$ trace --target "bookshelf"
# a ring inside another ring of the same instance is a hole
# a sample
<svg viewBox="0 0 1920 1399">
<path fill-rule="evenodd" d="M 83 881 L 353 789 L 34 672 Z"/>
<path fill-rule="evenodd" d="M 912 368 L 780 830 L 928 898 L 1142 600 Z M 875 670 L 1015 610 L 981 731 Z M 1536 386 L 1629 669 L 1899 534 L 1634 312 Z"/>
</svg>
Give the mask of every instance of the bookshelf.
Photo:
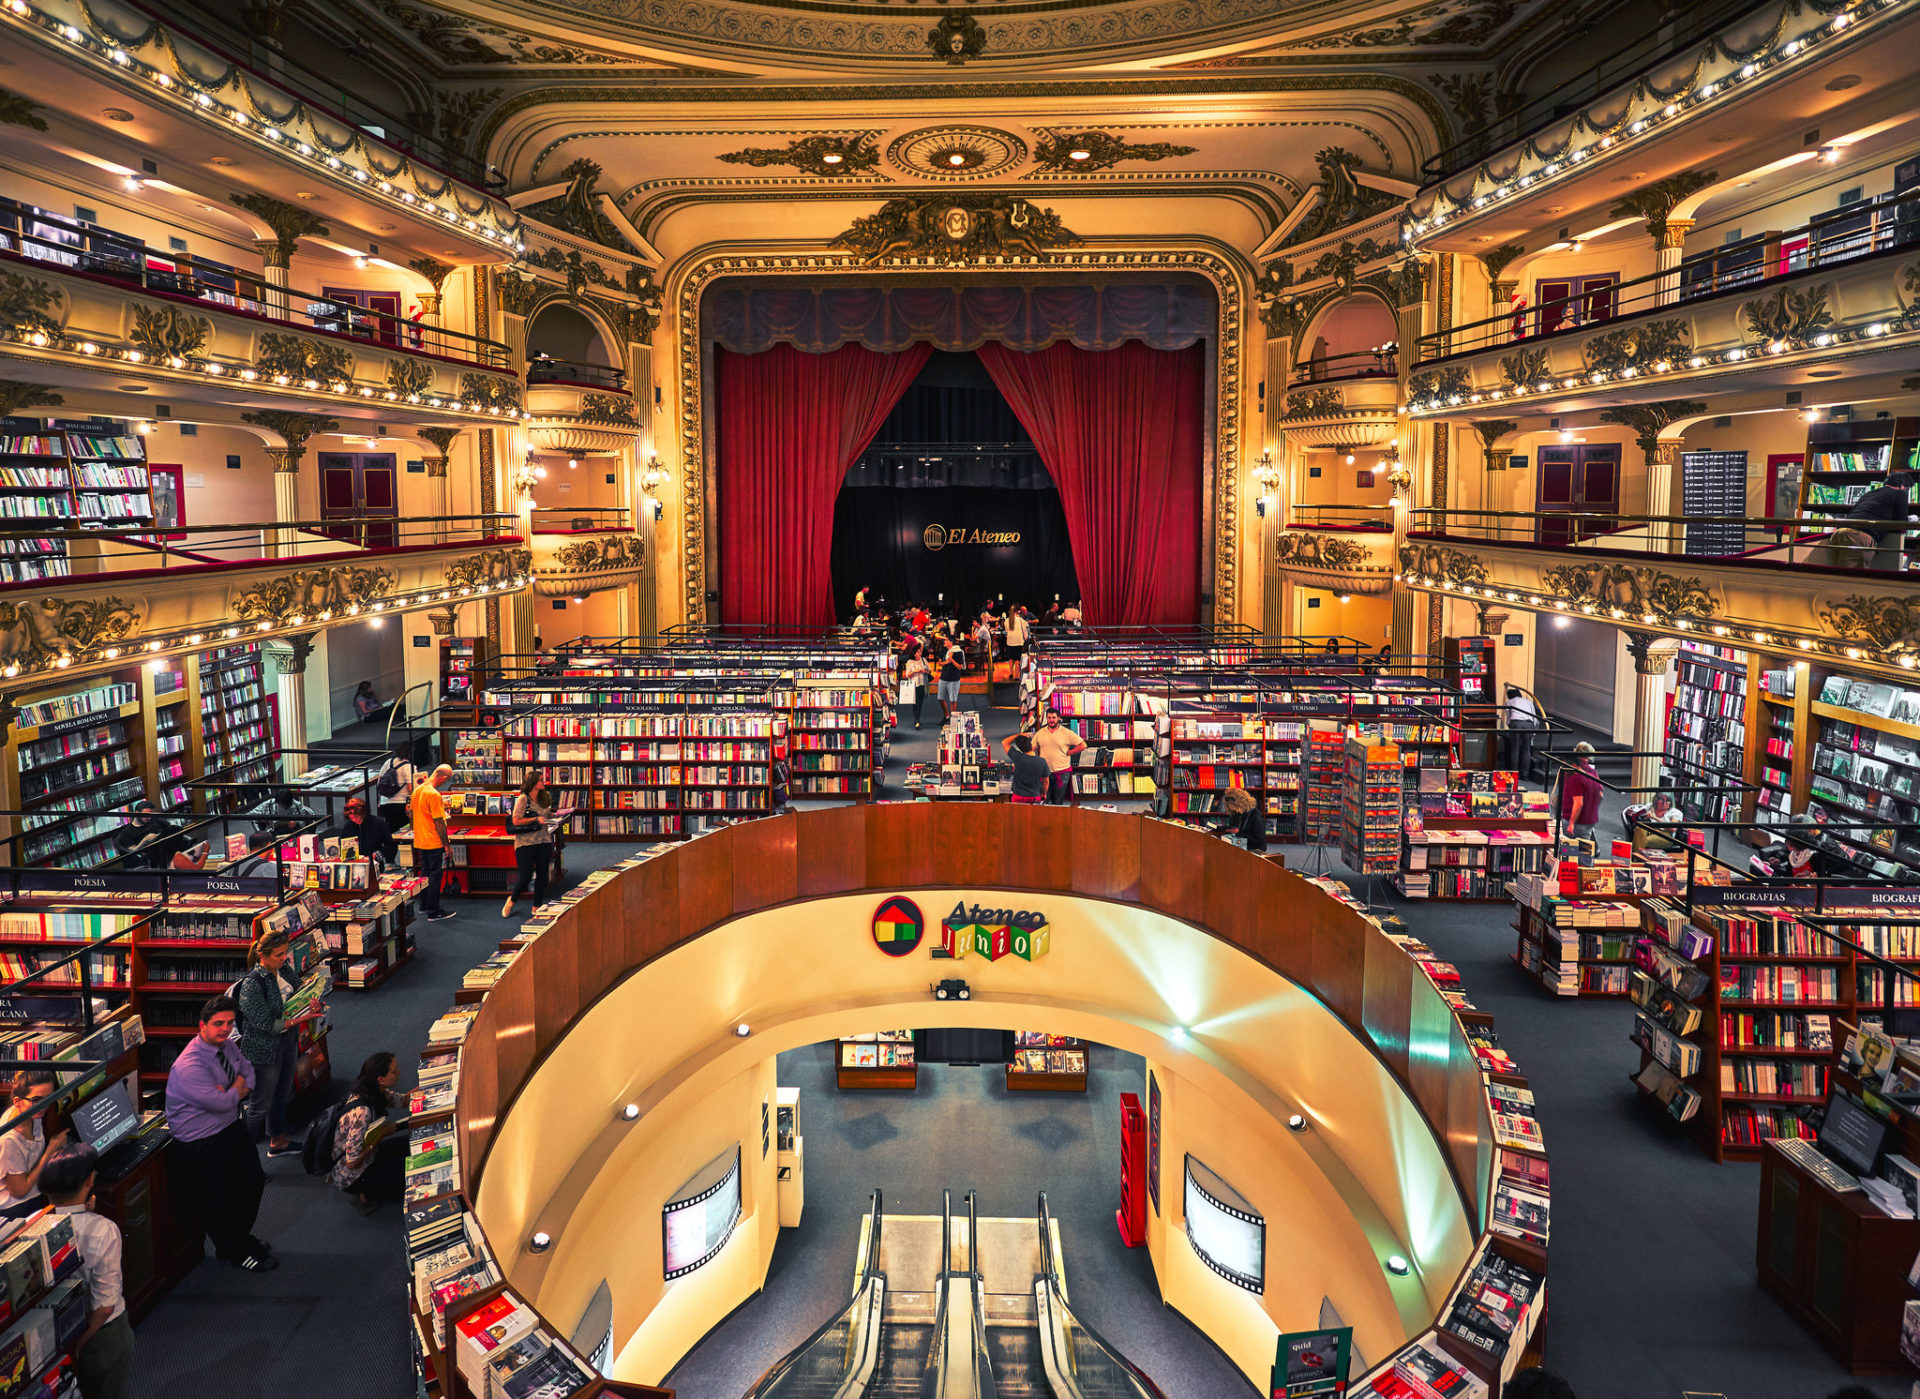
<svg viewBox="0 0 1920 1399">
<path fill-rule="evenodd" d="M 445 637 L 439 641 L 439 697 L 443 724 L 462 725 L 476 722 L 480 693 L 493 659 L 489 639 L 482 637 Z"/>
<path fill-rule="evenodd" d="M 1170 812 L 1175 819 L 1204 818 L 1210 822 L 1225 815 L 1223 792 L 1234 787 L 1250 789 L 1258 801 L 1263 795 L 1263 775 L 1265 766 L 1264 721 L 1257 715 L 1218 710 L 1198 713 L 1177 712 L 1169 718 L 1165 779 L 1170 798 Z"/>
<path fill-rule="evenodd" d="M 1326 844 L 1336 842 L 1340 832 L 1342 791 L 1345 768 L 1344 736 L 1341 728 L 1325 724 L 1309 724 L 1303 746 L 1304 824 L 1301 838 L 1307 844 Z"/>
<path fill-rule="evenodd" d="M 790 794 L 813 798 L 868 798 L 874 791 L 876 768 L 885 758 L 876 756 L 875 736 L 882 721 L 873 687 L 845 687 L 826 680 L 800 679 L 786 696 L 791 716 L 789 724 Z"/>
<path fill-rule="evenodd" d="M 1446 637 L 1443 642 L 1443 660 L 1447 667 L 1447 674 L 1465 701 L 1470 704 L 1495 703 L 1495 644 L 1492 638 L 1482 636 Z"/>
<path fill-rule="evenodd" d="M 106 427 L 69 431 L 64 435 L 75 523 L 83 525 L 94 523 L 118 527 L 150 525 L 154 518 L 149 475 L 141 437 L 118 435 Z"/>
<path fill-rule="evenodd" d="M 1010 1091 L 1087 1092 L 1089 1049 L 1085 1041 L 1069 1036 L 1027 1031 L 1014 1031 L 1013 1059 L 1005 1066 L 1005 1086 Z"/>
<path fill-rule="evenodd" d="M 23 813 L 18 819 L 18 858 L 23 865 L 85 869 L 105 863 L 118 853 L 112 839 L 123 823 L 110 816 L 148 795 L 145 725 L 137 670 L 115 672 L 84 689 L 29 696 L 8 739 L 11 773 L 7 791 L 12 806 Z"/>
<path fill-rule="evenodd" d="M 899 1029 L 879 1031 L 840 1039 L 836 1044 L 837 1085 L 841 1090 L 912 1089 L 917 1088 L 917 1062 L 912 1030 Z"/>
<path fill-rule="evenodd" d="M 1637 898 L 1623 894 L 1565 895 L 1558 874 L 1526 875 L 1512 882 L 1518 910 L 1516 964 L 1557 996 L 1620 997 L 1630 994 L 1632 961 L 1642 922 Z"/>
<path fill-rule="evenodd" d="M 1663 782 L 1677 789 L 1717 787 L 1723 783 L 1739 784 L 1745 781 L 1747 736 L 1750 730 L 1748 709 L 1749 663 L 1745 653 L 1695 642 L 1683 642 L 1679 651 L 1675 689 L 1667 717 Z M 1737 785 L 1729 791 L 1677 790 L 1676 803 L 1691 819 L 1713 822 L 1743 821 L 1742 795 Z"/>
<path fill-rule="evenodd" d="M 272 780 L 278 773 L 278 736 L 272 732 L 267 706 L 263 655 L 258 644 L 245 644 L 208 651 L 197 657 L 203 750 L 203 774 L 227 783 L 258 783 Z"/>
<path fill-rule="evenodd" d="M 1810 424 L 1801 489 L 1799 515 L 1826 517 L 1829 522 L 1845 513 L 1892 469 L 1912 468 L 1920 458 L 1920 418 L 1906 417 L 1854 422 L 1826 422 Z M 1920 545 L 1920 532 L 1908 531 L 1904 546 L 1909 558 Z M 1920 503 L 1920 484 L 1912 488 L 1913 498 Z"/>
<path fill-rule="evenodd" d="M 1510 771 L 1421 768 L 1402 823 L 1403 838 L 1396 884 L 1408 898 L 1505 902 L 1509 882 L 1521 875 L 1542 873 L 1550 867 L 1553 837 L 1545 793 L 1522 791 L 1517 774 Z"/>
<path fill-rule="evenodd" d="M 1376 743 L 1365 737 L 1349 737 L 1345 744 L 1345 777 L 1342 788 L 1340 856 L 1349 869 L 1362 874 L 1398 874 L 1400 867 L 1403 768 L 1399 749 L 1391 744 Z"/>
<path fill-rule="evenodd" d="M 409 962 L 413 956 L 412 899 L 425 887 L 423 879 L 388 872 L 375 887 L 359 892 L 341 890 L 322 897 L 326 919 L 318 930 L 323 956 L 329 963 L 334 986 L 353 991 L 373 991 Z"/>
<path fill-rule="evenodd" d="M 70 525 L 74 515 L 64 437 L 60 434 L 41 431 L 37 420 L 13 420 L 0 426 L 0 521 L 12 522 L 43 519 L 60 529 Z M 0 543 L 0 583 L 68 576 L 71 568 L 64 539 L 12 537 Z"/>
<path fill-rule="evenodd" d="M 1868 871 L 1892 878 L 1911 879 L 1920 867 L 1920 846 L 1912 834 L 1892 829 L 1920 818 L 1920 691 L 1833 673 L 1820 678 L 1817 696 L 1807 704 L 1814 731 L 1810 765 L 1805 775 L 1808 813 L 1829 823 L 1867 828 L 1829 831 L 1825 839 Z"/>
</svg>

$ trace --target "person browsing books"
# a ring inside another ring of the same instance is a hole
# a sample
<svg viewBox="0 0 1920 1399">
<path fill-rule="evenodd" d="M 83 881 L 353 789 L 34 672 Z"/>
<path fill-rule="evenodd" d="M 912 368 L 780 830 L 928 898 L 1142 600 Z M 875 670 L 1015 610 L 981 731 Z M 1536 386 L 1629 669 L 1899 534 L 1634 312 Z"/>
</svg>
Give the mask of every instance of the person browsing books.
<svg viewBox="0 0 1920 1399">
<path fill-rule="evenodd" d="M 202 1221 L 218 1258 L 248 1272 L 270 1271 L 279 1265 L 268 1244 L 252 1235 L 265 1182 L 259 1156 L 241 1119 L 242 1106 L 253 1086 L 254 1066 L 230 1043 L 238 1013 L 237 1002 L 223 994 L 206 1000 L 199 1013 L 197 1029 L 168 1071 L 165 1098 L 166 1121 L 172 1140 L 167 1150 L 171 1182 L 185 1214 Z"/>
<path fill-rule="evenodd" d="M 1571 839 L 1590 841 L 1595 838 L 1602 797 L 1602 789 L 1593 761 L 1594 748 L 1591 743 L 1583 741 L 1574 745 L 1575 762 L 1562 771 L 1559 813 L 1563 827 Z"/>
<path fill-rule="evenodd" d="M 415 769 L 410 759 L 408 745 L 402 744 L 397 746 L 376 780 L 375 794 L 378 800 L 378 814 L 385 823 L 390 833 L 397 831 L 408 822 L 408 799 L 416 779 Z"/>
<path fill-rule="evenodd" d="M 371 815 L 365 798 L 355 796 L 346 801 L 344 818 L 332 835 L 343 842 L 351 840 L 356 843 L 358 858 L 377 858 L 390 865 L 397 857 L 397 845 L 385 822 Z"/>
<path fill-rule="evenodd" d="M 1212 827 L 1216 833 L 1242 841 L 1246 850 L 1263 855 L 1267 849 L 1264 813 L 1260 812 L 1258 800 L 1253 793 L 1242 787 L 1232 787 L 1223 794 L 1223 806 L 1227 820 Z"/>
<path fill-rule="evenodd" d="M 392 1094 L 399 1077 L 398 1060 L 392 1052 L 378 1051 L 366 1058 L 335 1127 L 333 1143 L 333 1165 L 327 1179 L 331 1185 L 349 1195 L 362 1215 L 372 1214 L 381 1202 L 402 1198 L 407 1140 L 403 1132 L 393 1131 L 398 1105 Z"/>
<path fill-rule="evenodd" d="M 165 819 L 150 800 L 143 799 L 135 802 L 129 810 L 130 819 L 114 834 L 114 846 L 127 861 L 128 869 L 167 869 L 198 870 L 204 866 L 207 856 L 206 843 L 189 848 L 179 827 Z"/>
<path fill-rule="evenodd" d="M 555 824 L 567 813 L 557 813 L 551 787 L 544 777 L 530 772 L 513 801 L 506 826 L 513 839 L 517 876 L 502 908 L 502 918 L 512 918 L 518 898 L 530 888 L 535 908 L 546 901 L 553 855 Z"/>
<path fill-rule="evenodd" d="M 270 1158 L 295 1154 L 300 1150 L 287 1133 L 287 1106 L 291 1096 L 298 1053 L 298 1028 L 322 1016 L 325 1007 L 318 1004 L 289 1017 L 286 1002 L 295 990 L 283 972 L 291 955 L 291 939 L 279 934 L 268 934 L 256 941 L 247 954 L 251 970 L 237 983 L 235 996 L 239 1015 L 238 1048 L 254 1069 L 254 1083 L 246 1101 L 245 1120 L 250 1141 L 258 1142 L 265 1133 Z"/>
<path fill-rule="evenodd" d="M 42 1176 L 43 1187 L 57 1214 L 67 1217 L 90 1301 L 87 1323 L 78 1340 L 75 1359 L 83 1399 L 126 1399 L 131 1394 L 134 1338 L 125 1307 L 121 1233 L 117 1224 L 92 1210 L 98 1158 L 92 1146 L 77 1142 L 51 1149 Z"/>
<path fill-rule="evenodd" d="M 1870 567 L 1882 571 L 1896 571 L 1900 569 L 1907 523 L 1916 509 L 1910 495 L 1916 474 L 1905 470 L 1896 470 L 1888 473 L 1883 483 L 1860 498 L 1842 518 L 1875 539 L 1875 548 Z"/>
<path fill-rule="evenodd" d="M 39 1208 L 39 1179 L 49 1152 L 67 1140 L 68 1134 L 64 1129 L 47 1138 L 41 1114 L 26 1116 L 56 1092 L 57 1078 L 49 1069 L 22 1069 L 13 1075 L 11 1087 L 13 1126 L 0 1137 L 0 1178 L 4 1179 L 5 1200 L 0 1200 L 0 1215 L 13 1216 Z"/>
<path fill-rule="evenodd" d="M 1034 752 L 1045 761 L 1049 769 L 1048 804 L 1066 804 L 1071 798 L 1073 787 L 1073 756 L 1088 746 L 1078 733 L 1063 725 L 1058 710 L 1048 709 L 1043 726 L 1032 735 Z"/>
<path fill-rule="evenodd" d="M 269 835 L 291 835 L 303 825 L 316 820 L 316 813 L 312 808 L 297 798 L 292 788 L 285 786 L 276 786 L 268 797 L 247 813 L 254 821 L 256 832 Z"/>
<path fill-rule="evenodd" d="M 442 795 L 452 778 L 452 767 L 443 763 L 415 785 L 410 802 L 415 867 L 427 884 L 420 897 L 420 906 L 427 921 L 440 921 L 455 915 L 441 904 L 441 889 L 449 836 L 446 804 Z"/>
<path fill-rule="evenodd" d="M 1008 755 L 1012 769 L 1011 801 L 1020 804 L 1039 804 L 1045 801 L 1051 773 L 1046 761 L 1034 752 L 1032 735 L 1016 734 L 1003 738 L 1003 749 Z"/>
</svg>

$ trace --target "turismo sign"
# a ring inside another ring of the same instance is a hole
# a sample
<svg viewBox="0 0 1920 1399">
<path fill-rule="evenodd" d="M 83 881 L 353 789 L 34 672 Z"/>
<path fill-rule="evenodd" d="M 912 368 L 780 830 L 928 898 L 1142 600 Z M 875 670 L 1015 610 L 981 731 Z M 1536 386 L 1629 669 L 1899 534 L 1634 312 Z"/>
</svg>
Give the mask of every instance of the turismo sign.
<svg viewBox="0 0 1920 1399">
<path fill-rule="evenodd" d="M 1022 540 L 1019 531 L 989 531 L 976 528 L 969 530 L 966 526 L 950 527 L 933 522 L 923 532 L 923 542 L 928 551 L 937 552 L 949 546 L 975 545 L 1004 546 L 1018 545 Z"/>
<path fill-rule="evenodd" d="M 1050 927 L 1044 914 L 1036 912 L 986 908 L 961 901 L 943 920 L 941 930 L 942 945 L 950 956 L 959 958 L 975 952 L 993 962 L 1009 954 L 1031 961 L 1046 954 L 1050 948 Z"/>
</svg>

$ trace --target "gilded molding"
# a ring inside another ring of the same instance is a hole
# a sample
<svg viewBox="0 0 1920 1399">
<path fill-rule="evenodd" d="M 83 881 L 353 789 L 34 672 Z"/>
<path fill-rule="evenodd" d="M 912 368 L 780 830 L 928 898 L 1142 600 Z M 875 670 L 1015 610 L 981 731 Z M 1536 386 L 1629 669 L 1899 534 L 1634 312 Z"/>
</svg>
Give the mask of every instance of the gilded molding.
<svg viewBox="0 0 1920 1399">
<path fill-rule="evenodd" d="M 720 154 L 717 158 L 723 162 L 761 168 L 786 165 L 813 176 L 833 178 L 867 173 L 876 169 L 880 159 L 876 141 L 880 131 L 868 130 L 849 136 L 813 135 L 791 141 L 784 147 L 748 147 Z"/>
<path fill-rule="evenodd" d="M 1839 637 L 1867 642 L 1881 651 L 1903 650 L 1910 651 L 1920 647 L 1920 598 L 1906 598 L 1874 594 L 1850 594 L 1821 609 L 1819 614 L 1822 622 Z"/>
<path fill-rule="evenodd" d="M 638 569 L 644 565 L 645 543 L 640 537 L 629 534 L 608 534 L 577 541 L 561 546 L 555 550 L 552 557 L 558 563 L 582 571 L 602 571 L 618 569 Z"/>
<path fill-rule="evenodd" d="M 198 360 L 214 333 L 210 318 L 191 315 L 180 307 L 168 305 L 155 307 L 132 305 L 133 325 L 127 339 L 146 356 L 163 363 L 171 359 Z"/>
<path fill-rule="evenodd" d="M 279 332 L 265 332 L 259 338 L 254 367 L 264 377 L 302 382 L 311 381 L 323 384 L 352 381 L 354 365 L 352 353 L 343 346 Z"/>
<path fill-rule="evenodd" d="M 896 258 L 929 258 L 948 264 L 1007 258 L 1047 261 L 1053 248 L 1077 246 L 1082 242 L 1051 209 L 1038 207 L 1023 198 L 997 194 L 919 194 L 886 201 L 877 213 L 856 218 L 850 227 L 830 241 L 829 247 L 850 249 L 868 265 Z"/>
<path fill-rule="evenodd" d="M 499 408 L 503 412 L 518 414 L 522 407 L 523 391 L 520 382 L 495 375 L 469 372 L 461 374 L 459 391 L 462 400 L 485 409 Z"/>
<path fill-rule="evenodd" d="M 1637 618 L 1650 614 L 1693 621 L 1712 619 L 1721 607 L 1698 577 L 1673 575 L 1656 569 L 1612 563 L 1584 563 L 1545 569 L 1542 573 L 1543 590 L 1555 598 L 1600 611 Z"/>
<path fill-rule="evenodd" d="M 296 250 L 299 238 L 307 235 L 326 236 L 330 233 L 329 225 L 308 210 L 255 192 L 229 194 L 229 199 L 233 204 L 267 224 L 272 231 L 280 260 L 276 265 L 284 266 Z"/>
<path fill-rule="evenodd" d="M 1831 329 L 1833 317 L 1829 306 L 1833 284 L 1824 283 L 1801 288 L 1782 287 L 1770 294 L 1742 303 L 1740 317 L 1745 335 L 1756 344 L 1767 345 L 1778 343 L 1795 350 L 1807 348 L 1818 333 Z"/>
<path fill-rule="evenodd" d="M 1691 329 L 1684 319 L 1673 318 L 1653 321 L 1592 335 L 1581 346 L 1588 370 L 1614 374 L 1630 369 L 1636 373 L 1650 372 L 1679 361 L 1691 351 Z"/>
<path fill-rule="evenodd" d="M 1301 419 L 1325 417 L 1343 412 L 1345 406 L 1342 391 L 1336 387 L 1322 387 L 1293 392 L 1287 395 L 1285 411 L 1282 415 L 1283 421 Z"/>
<path fill-rule="evenodd" d="M 581 396 L 582 416 L 591 419 L 633 425 L 637 423 L 636 409 L 631 396 L 589 392 Z"/>
<path fill-rule="evenodd" d="M 1548 350 L 1530 347 L 1499 358 L 1499 366 L 1504 382 L 1508 388 L 1533 388 L 1549 381 L 1551 377 Z"/>
<path fill-rule="evenodd" d="M 1662 400 L 1641 404 L 1604 409 L 1598 416 L 1602 422 L 1629 427 L 1636 433 L 1636 444 L 1641 447 L 1648 465 L 1656 464 L 1660 447 L 1660 434 L 1673 423 L 1683 418 L 1698 416 L 1706 411 L 1707 403 L 1695 400 Z"/>
<path fill-rule="evenodd" d="M 1403 201 L 1397 196 L 1360 184 L 1352 172 L 1361 166 L 1361 157 L 1343 147 L 1331 146 L 1320 150 L 1315 157 L 1320 176 L 1317 186 L 1318 202 L 1288 234 L 1279 246 L 1284 247 L 1312 243 L 1391 209 Z"/>
<path fill-rule="evenodd" d="M 1648 231 L 1657 244 L 1666 238 L 1673 209 L 1683 200 L 1715 183 L 1718 178 L 1717 172 L 1689 169 L 1673 176 L 1641 187 L 1618 200 L 1609 210 L 1609 218 L 1639 217 L 1644 219 Z"/>
<path fill-rule="evenodd" d="M 398 581 L 394 572 L 387 568 L 337 565 L 300 569 L 259 581 L 233 594 L 229 614 L 243 621 L 269 621 L 279 626 L 291 618 L 306 618 L 325 610 L 341 611 L 350 606 L 391 597 Z"/>
<path fill-rule="evenodd" d="M 1471 555 L 1453 548 L 1418 542 L 1410 542 L 1400 547 L 1399 560 L 1402 572 L 1436 582 L 1450 582 L 1456 585 L 1483 583 L 1488 575 L 1485 564 Z"/>
<path fill-rule="evenodd" d="M 1437 370 L 1425 370 L 1414 374 L 1408 381 L 1409 400 L 1416 405 L 1439 406 L 1463 400 L 1471 390 L 1471 383 L 1466 368 L 1458 366 L 1452 366 Z"/>
<path fill-rule="evenodd" d="M 445 281 L 456 270 L 454 266 L 440 261 L 428 255 L 422 255 L 409 261 L 406 266 L 429 282 L 435 295 L 442 294 Z"/>
<path fill-rule="evenodd" d="M 141 625 L 138 604 L 130 604 L 117 595 L 89 599 L 41 598 L 18 602 L 0 601 L 0 660 L 26 669 L 53 665 L 62 655 L 73 657 L 127 640 L 138 634 Z"/>
<path fill-rule="evenodd" d="M 484 584 L 513 584 L 524 580 L 531 566 L 531 551 L 525 548 L 503 548 L 489 550 L 452 561 L 445 568 L 446 585 L 450 588 L 477 588 Z"/>
<path fill-rule="evenodd" d="M 926 48 L 950 66 L 960 66 L 979 56 L 987 49 L 988 33 L 971 14 L 948 12 L 925 35 Z"/>
<path fill-rule="evenodd" d="M 17 336 L 29 336 L 38 331 L 56 344 L 65 339 L 62 323 L 57 317 L 62 295 L 57 287 L 39 279 L 10 271 L 0 273 L 0 318 Z"/>
<path fill-rule="evenodd" d="M 1293 567 L 1345 571 L 1357 571 L 1365 569 L 1368 563 L 1368 551 L 1358 543 L 1330 534 L 1309 531 L 1298 533 L 1283 533 L 1277 538 L 1276 556 L 1279 563 Z"/>
<path fill-rule="evenodd" d="M 385 379 L 387 389 L 403 398 L 411 398 L 425 395 L 432 387 L 434 375 L 431 366 L 423 362 L 410 359 L 389 359 Z"/>
<path fill-rule="evenodd" d="M 338 428 L 337 420 L 324 416 L 276 409 L 242 412 L 241 421 L 272 431 L 283 439 L 286 465 L 282 467 L 276 462 L 276 470 L 290 472 L 296 469 L 308 442 L 313 436 L 333 432 Z"/>
<path fill-rule="evenodd" d="M 1067 132 L 1047 130 L 1043 141 L 1033 152 L 1035 168 L 1051 173 L 1075 172 L 1082 173 L 1110 170 L 1124 161 L 1156 162 L 1197 153 L 1198 147 L 1160 142 L 1129 143 L 1124 137 L 1098 130 Z"/>
</svg>

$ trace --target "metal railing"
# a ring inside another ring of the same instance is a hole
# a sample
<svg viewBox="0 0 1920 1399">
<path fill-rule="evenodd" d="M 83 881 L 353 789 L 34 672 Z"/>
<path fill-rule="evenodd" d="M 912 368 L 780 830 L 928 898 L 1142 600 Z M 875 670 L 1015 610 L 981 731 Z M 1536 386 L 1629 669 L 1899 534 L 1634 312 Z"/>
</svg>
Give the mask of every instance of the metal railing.
<svg viewBox="0 0 1920 1399">
<path fill-rule="evenodd" d="M 284 51 L 280 45 L 233 25 L 230 15 L 189 0 L 165 0 L 157 6 L 122 0 L 126 5 L 167 23 L 178 25 L 192 41 L 249 73 L 255 80 L 276 87 L 338 117 L 393 148 L 476 187 L 499 187 L 505 180 L 489 176 L 489 167 L 451 141 L 443 140 L 408 117 L 397 115 L 366 101 L 357 91 Z M 241 56 L 266 47 L 272 54 L 270 74 Z"/>
<path fill-rule="evenodd" d="M 1150 1379 L 1111 1347 L 1098 1333 L 1077 1318 L 1068 1305 L 1052 1243 L 1051 1221 L 1045 1191 L 1039 1193 L 1037 1212 L 1041 1276 L 1036 1285 L 1044 1304 L 1040 1318 L 1041 1345 L 1050 1384 L 1057 1374 L 1071 1392 L 1062 1399 L 1166 1399 L 1162 1390 Z"/>
<path fill-rule="evenodd" d="M 880 1311 L 884 1301 L 885 1277 L 879 1266 L 884 1213 L 880 1189 L 874 1189 L 870 1206 L 867 1248 L 861 1259 L 853 1300 L 763 1375 L 744 1399 L 838 1399 L 863 1393 L 862 1372 L 870 1376 L 877 1358 Z"/>
<path fill-rule="evenodd" d="M 454 516 L 355 516 L 329 519 L 166 527 L 163 531 L 105 521 L 90 527 L 36 522 L 26 519 L 0 519 L 0 593 L 43 588 L 47 579 L 74 578 L 110 583 L 120 574 L 351 557 L 368 552 L 518 543 L 516 516 L 498 513 Z"/>
<path fill-rule="evenodd" d="M 1920 191 L 1885 195 L 1844 206 L 1795 229 L 1765 232 L 1683 259 L 1677 266 L 1623 282 L 1610 283 L 1419 337 L 1416 364 L 1501 346 L 1525 344 L 1647 312 L 1669 309 L 1763 283 L 1797 276 L 1920 242 Z"/>
<path fill-rule="evenodd" d="M 627 374 L 616 368 L 562 359 L 545 354 L 529 355 L 526 378 L 528 385 L 545 384 L 582 386 L 625 394 L 627 390 Z"/>
<path fill-rule="evenodd" d="M 1319 383 L 1371 378 L 1392 378 L 1398 374 L 1398 344 L 1388 344 L 1376 348 L 1314 358 L 1303 357 L 1296 363 L 1294 379 L 1289 387 L 1307 383 Z"/>
<path fill-rule="evenodd" d="M 1309 529 L 1366 532 L 1391 531 L 1393 509 L 1390 504 L 1374 505 L 1308 505 L 1294 504 L 1289 507 L 1284 529 Z"/>
<path fill-rule="evenodd" d="M 572 534 L 630 530 L 632 511 L 621 507 L 536 507 L 531 512 L 531 531 L 533 535 Z"/>
<path fill-rule="evenodd" d="M 274 285 L 265 275 L 183 253 L 156 249 L 138 238 L 8 199 L 0 201 L 0 258 L 94 280 L 132 286 L 154 297 L 191 303 L 201 310 L 286 325 L 348 343 L 434 357 L 506 372 L 512 366 L 506 345 L 390 312 L 364 308 L 341 296 Z M 411 293 L 394 293 L 404 301 Z"/>
<path fill-rule="evenodd" d="M 1694 45 L 1713 30 L 1757 7 L 1752 0 L 1695 0 L 1692 4 L 1664 9 L 1661 24 L 1630 37 L 1587 68 L 1565 79 L 1556 79 L 1550 91 L 1500 113 L 1487 126 L 1446 147 L 1422 163 L 1422 178 L 1427 184 L 1450 178 L 1504 147 L 1519 140 Z"/>
<path fill-rule="evenodd" d="M 1408 539 L 1549 549 L 1571 562 L 1584 553 L 1615 555 L 1659 554 L 1711 560 L 1719 564 L 1760 567 L 1814 567 L 1885 574 L 1910 572 L 1905 548 L 1920 540 L 1920 519 L 1903 526 L 1881 521 L 1848 521 L 1843 517 L 1848 505 L 1809 505 L 1807 515 L 1772 520 L 1728 515 L 1634 515 L 1602 511 L 1517 511 L 1416 508 L 1410 511 Z"/>
</svg>

